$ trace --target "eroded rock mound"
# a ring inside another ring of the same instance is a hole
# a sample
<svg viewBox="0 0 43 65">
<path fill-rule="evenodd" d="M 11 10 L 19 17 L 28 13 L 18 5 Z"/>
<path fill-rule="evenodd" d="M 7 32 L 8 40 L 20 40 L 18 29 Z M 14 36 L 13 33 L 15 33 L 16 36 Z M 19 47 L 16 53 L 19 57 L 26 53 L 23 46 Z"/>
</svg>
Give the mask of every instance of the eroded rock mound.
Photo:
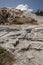
<svg viewBox="0 0 43 65">
<path fill-rule="evenodd" d="M 0 8 L 0 24 L 23 24 L 27 23 L 28 25 L 28 23 L 33 24 L 38 24 L 36 20 L 31 17 L 30 18 L 28 14 L 28 18 L 27 15 L 24 14 L 24 11 L 19 10 L 12 8 Z"/>
</svg>

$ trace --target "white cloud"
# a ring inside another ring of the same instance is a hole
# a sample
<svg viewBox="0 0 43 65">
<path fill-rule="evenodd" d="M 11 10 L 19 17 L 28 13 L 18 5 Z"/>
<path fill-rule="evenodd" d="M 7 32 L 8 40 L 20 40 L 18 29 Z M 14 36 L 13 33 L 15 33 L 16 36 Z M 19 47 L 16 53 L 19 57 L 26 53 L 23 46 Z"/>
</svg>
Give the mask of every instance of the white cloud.
<svg viewBox="0 0 43 65">
<path fill-rule="evenodd" d="M 25 4 L 20 4 L 15 8 L 18 9 L 19 9 L 23 11 L 24 10 L 31 12 L 30 11 L 32 12 L 33 10 L 29 8 L 29 6 L 27 4 L 23 5 Z"/>
</svg>

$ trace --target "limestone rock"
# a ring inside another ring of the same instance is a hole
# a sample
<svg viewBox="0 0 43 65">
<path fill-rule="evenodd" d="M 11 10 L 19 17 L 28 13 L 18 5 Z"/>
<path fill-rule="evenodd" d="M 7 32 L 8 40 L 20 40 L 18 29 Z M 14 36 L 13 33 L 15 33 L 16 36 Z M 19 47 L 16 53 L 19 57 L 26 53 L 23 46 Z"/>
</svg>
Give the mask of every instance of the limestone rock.
<svg viewBox="0 0 43 65">
<path fill-rule="evenodd" d="M 43 25 L 30 25 L 30 26 L 29 25 L 13 25 L 13 26 L 4 26 L 2 25 L 0 26 L 0 32 L 2 32 L 2 33 L 0 33 L 0 46 L 8 51 L 8 53 L 7 52 L 5 53 L 4 57 L 0 56 L 0 63 L 6 63 L 2 65 L 43 65 Z M 12 58 L 15 58 L 13 62 L 12 61 L 9 62 L 9 56 L 11 56 Z M 1 62 L 1 57 L 3 62 Z M 14 54 L 15 56 L 11 55 Z M 6 59 L 6 57 L 8 58 Z M 1 51 L 2 52 L 2 51 Z M 10 54 L 9 53 L 10 53 Z M 0 54 L 1 55 L 1 54 Z M 13 57 L 12 56 L 13 56 Z M 3 59 L 4 58 L 4 59 Z M 8 60 L 7 59 L 8 59 Z M 11 62 L 12 62 L 12 63 Z M 11 64 L 10 64 L 11 63 Z"/>
</svg>

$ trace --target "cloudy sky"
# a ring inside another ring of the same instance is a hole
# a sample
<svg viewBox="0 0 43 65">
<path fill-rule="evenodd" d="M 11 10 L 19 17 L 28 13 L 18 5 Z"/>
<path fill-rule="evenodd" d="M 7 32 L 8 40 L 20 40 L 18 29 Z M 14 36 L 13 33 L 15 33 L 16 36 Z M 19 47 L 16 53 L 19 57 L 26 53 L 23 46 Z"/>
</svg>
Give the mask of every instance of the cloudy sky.
<svg viewBox="0 0 43 65">
<path fill-rule="evenodd" d="M 3 7 L 11 7 L 23 10 L 23 9 L 26 10 L 33 11 L 31 10 L 36 11 L 38 9 L 43 10 L 43 0 L 0 0 L 0 8 Z"/>
</svg>

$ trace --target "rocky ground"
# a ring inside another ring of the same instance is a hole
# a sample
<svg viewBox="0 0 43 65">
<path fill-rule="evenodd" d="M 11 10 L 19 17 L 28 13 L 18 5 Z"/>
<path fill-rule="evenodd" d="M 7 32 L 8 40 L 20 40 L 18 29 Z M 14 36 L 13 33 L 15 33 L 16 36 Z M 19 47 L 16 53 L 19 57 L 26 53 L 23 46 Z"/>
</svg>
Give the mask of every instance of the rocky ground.
<svg viewBox="0 0 43 65">
<path fill-rule="evenodd" d="M 6 50 L 15 55 L 15 60 L 13 61 L 12 65 L 43 65 L 43 25 L 11 25 L 11 26 L 2 26 L 2 25 L 0 25 L 0 46 L 6 49 Z M 4 64 L 4 65 L 8 65 L 8 64 Z M 13 56 L 11 55 L 11 56 Z M 6 59 L 4 58 L 4 59 Z M 7 61 L 7 62 L 9 62 Z M 1 59 L 1 58 L 0 58 Z M 4 61 L 3 61 L 4 62 Z M 2 63 L 2 62 L 1 62 Z M 3 64 L 2 65 L 3 65 Z"/>
</svg>

